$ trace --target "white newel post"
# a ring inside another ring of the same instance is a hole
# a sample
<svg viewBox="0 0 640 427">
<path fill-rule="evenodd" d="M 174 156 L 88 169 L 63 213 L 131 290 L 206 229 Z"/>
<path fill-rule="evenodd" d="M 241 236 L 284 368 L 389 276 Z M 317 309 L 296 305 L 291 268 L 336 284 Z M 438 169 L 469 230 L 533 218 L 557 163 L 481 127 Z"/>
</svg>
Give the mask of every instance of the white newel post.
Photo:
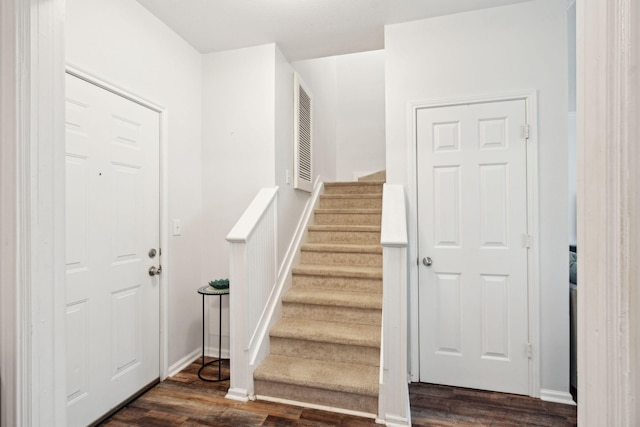
<svg viewBox="0 0 640 427">
<path fill-rule="evenodd" d="M 383 306 L 381 372 L 379 407 L 379 417 L 389 426 L 411 426 L 408 388 L 407 297 L 407 248 L 408 242 L 404 187 L 400 185 L 384 184 L 381 241 L 383 248 Z"/>
<path fill-rule="evenodd" d="M 247 402 L 254 394 L 253 371 L 252 355 L 256 352 L 257 343 L 254 337 L 269 297 L 276 281 L 277 245 L 277 187 L 261 189 L 244 213 L 227 236 L 227 240 L 230 244 L 230 381 L 230 386 L 226 398 Z"/>
</svg>

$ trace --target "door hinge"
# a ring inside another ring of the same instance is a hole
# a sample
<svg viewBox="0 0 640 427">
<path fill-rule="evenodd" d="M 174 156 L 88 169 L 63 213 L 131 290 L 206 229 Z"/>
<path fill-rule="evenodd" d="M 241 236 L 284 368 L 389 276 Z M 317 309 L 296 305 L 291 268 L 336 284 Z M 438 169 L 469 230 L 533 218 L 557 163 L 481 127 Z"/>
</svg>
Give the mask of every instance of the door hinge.
<svg viewBox="0 0 640 427">
<path fill-rule="evenodd" d="M 523 247 L 527 248 L 531 248 L 532 242 L 532 238 L 530 234 L 523 234 Z"/>
<path fill-rule="evenodd" d="M 527 356 L 530 360 L 533 356 L 533 352 L 532 345 L 531 343 L 527 343 Z"/>
<path fill-rule="evenodd" d="M 523 132 L 524 138 L 528 140 L 530 137 L 530 127 L 528 124 L 524 124 L 526 125 L 523 125 Z"/>
</svg>

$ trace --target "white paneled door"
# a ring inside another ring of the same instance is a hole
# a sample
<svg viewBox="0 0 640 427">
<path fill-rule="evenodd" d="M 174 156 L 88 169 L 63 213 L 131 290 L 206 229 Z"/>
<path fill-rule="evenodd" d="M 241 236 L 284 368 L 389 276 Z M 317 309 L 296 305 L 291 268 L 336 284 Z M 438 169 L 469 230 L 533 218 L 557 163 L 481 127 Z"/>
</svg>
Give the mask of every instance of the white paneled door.
<svg viewBox="0 0 640 427">
<path fill-rule="evenodd" d="M 417 140 L 419 256 L 420 380 L 425 382 L 522 394 L 529 394 L 527 206 L 526 107 L 524 99 L 504 101 L 417 109 Z"/>
<path fill-rule="evenodd" d="M 66 340 L 68 420 L 70 426 L 84 426 L 94 421 L 159 377 L 159 275 L 150 276 L 148 269 L 159 266 L 159 252 L 152 258 L 149 250 L 159 251 L 159 114 L 125 98 L 68 74 L 66 80 Z"/>
</svg>

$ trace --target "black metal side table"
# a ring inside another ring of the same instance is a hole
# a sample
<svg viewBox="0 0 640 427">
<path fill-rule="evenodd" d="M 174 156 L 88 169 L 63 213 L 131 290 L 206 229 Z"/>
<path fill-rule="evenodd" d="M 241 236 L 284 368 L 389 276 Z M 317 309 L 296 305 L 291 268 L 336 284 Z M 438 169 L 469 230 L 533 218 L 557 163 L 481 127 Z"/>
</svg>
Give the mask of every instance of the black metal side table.
<svg viewBox="0 0 640 427">
<path fill-rule="evenodd" d="M 204 286 L 198 289 L 198 293 L 202 295 L 202 365 L 198 372 L 198 377 L 204 381 L 217 382 L 228 380 L 230 378 L 222 378 L 221 373 L 221 366 L 223 361 L 227 361 L 230 359 L 221 359 L 221 331 L 222 309 L 222 295 L 229 295 L 229 288 L 221 289 L 216 289 L 210 286 Z M 205 363 L 205 296 L 212 296 L 210 295 L 218 296 L 219 300 L 219 346 L 218 359 Z M 205 367 L 217 363 L 218 367 L 218 378 L 216 379 L 207 378 L 202 375 L 202 372 Z"/>
</svg>

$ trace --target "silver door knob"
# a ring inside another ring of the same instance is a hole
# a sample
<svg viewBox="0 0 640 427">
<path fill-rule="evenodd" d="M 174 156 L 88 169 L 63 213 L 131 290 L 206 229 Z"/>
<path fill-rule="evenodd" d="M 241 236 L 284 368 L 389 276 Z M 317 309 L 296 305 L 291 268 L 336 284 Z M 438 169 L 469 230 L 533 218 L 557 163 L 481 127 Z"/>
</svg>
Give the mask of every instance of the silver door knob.
<svg viewBox="0 0 640 427">
<path fill-rule="evenodd" d="M 431 266 L 433 261 L 432 260 L 430 257 L 425 257 L 427 258 L 423 258 L 422 262 L 424 266 L 428 266 L 427 267 Z"/>
<path fill-rule="evenodd" d="M 148 273 L 150 276 L 154 276 L 159 275 L 162 273 L 162 267 L 160 266 L 156 268 L 157 267 L 153 266 L 151 268 L 150 266 Z"/>
</svg>

